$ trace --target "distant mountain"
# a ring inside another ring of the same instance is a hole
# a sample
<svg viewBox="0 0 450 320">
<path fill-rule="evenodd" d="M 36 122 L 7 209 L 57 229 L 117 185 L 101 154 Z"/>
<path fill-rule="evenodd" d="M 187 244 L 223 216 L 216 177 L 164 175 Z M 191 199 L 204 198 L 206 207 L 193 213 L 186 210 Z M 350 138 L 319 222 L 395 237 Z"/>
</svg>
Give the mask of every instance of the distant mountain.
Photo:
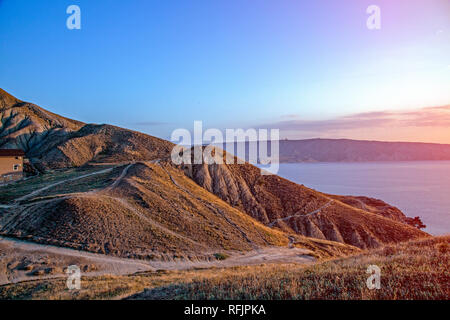
<svg viewBox="0 0 450 320">
<path fill-rule="evenodd" d="M 308 140 L 286 140 L 280 141 L 280 162 L 353 162 L 376 161 L 409 161 L 432 160 L 450 160 L 450 145 L 426 143 L 391 142 L 366 141 L 342 139 L 312 139 Z"/>
<path fill-rule="evenodd" d="M 385 161 L 416 161 L 439 160 L 450 160 L 450 144 L 423 143 L 403 142 L 388 142 L 340 139 L 309 139 L 307 140 L 279 140 L 279 159 L 280 163 L 321 162 L 362 162 Z M 243 142 L 234 143 L 234 150 L 228 150 L 225 144 L 214 144 L 236 155 L 237 145 Z M 245 141 L 245 160 L 249 161 L 249 143 Z M 271 144 L 269 141 L 267 150 L 270 156 Z"/>
</svg>

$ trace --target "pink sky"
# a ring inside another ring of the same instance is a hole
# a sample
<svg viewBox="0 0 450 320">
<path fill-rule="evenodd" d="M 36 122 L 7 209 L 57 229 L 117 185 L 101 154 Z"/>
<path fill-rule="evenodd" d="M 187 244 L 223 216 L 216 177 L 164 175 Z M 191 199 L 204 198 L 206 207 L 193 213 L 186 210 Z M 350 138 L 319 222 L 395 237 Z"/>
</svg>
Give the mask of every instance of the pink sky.
<svg viewBox="0 0 450 320">
<path fill-rule="evenodd" d="M 445 106 L 431 107 L 410 110 L 394 111 L 381 111 L 355 114 L 323 120 L 305 120 L 295 115 L 290 115 L 283 117 L 280 121 L 267 125 L 272 128 L 280 128 L 282 138 L 298 139 L 313 138 L 319 137 L 322 138 L 343 138 L 363 140 L 427 142 L 450 144 L 450 105 Z"/>
</svg>

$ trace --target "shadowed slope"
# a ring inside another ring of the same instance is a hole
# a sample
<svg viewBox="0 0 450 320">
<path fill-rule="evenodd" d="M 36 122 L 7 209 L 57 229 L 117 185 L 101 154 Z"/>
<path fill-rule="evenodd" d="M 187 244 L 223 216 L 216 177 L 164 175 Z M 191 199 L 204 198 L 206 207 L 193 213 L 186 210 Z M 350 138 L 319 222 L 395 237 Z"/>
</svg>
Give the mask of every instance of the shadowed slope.
<svg viewBox="0 0 450 320">
<path fill-rule="evenodd" d="M 89 162 L 107 162 L 111 163 L 135 161 L 150 160 L 166 157 L 171 151 L 173 144 L 164 140 L 137 132 L 109 125 L 94 125 L 90 124 L 71 134 L 67 139 L 51 149 L 48 153 L 43 155 L 39 161 L 44 167 L 51 168 L 61 168 L 77 166 L 81 166 Z"/>
<path fill-rule="evenodd" d="M 139 160 L 150 160 L 168 156 L 173 145 L 167 141 L 137 132 L 108 125 L 101 125 L 87 124 L 59 116 L 30 103 L 20 101 L 4 91 L 0 89 L 0 148 L 16 148 L 24 150 L 35 165 L 43 170 L 50 168 L 62 168 L 80 166 L 92 161 L 115 162 L 123 162 Z"/>
<path fill-rule="evenodd" d="M 4 91 L 0 89 L 0 148 L 16 148 L 24 150 L 29 158 L 41 154 L 67 138 L 69 133 L 80 129 L 84 124 L 81 122 L 65 118 L 47 111 L 33 104 L 21 101 L 13 97 Z"/>
</svg>

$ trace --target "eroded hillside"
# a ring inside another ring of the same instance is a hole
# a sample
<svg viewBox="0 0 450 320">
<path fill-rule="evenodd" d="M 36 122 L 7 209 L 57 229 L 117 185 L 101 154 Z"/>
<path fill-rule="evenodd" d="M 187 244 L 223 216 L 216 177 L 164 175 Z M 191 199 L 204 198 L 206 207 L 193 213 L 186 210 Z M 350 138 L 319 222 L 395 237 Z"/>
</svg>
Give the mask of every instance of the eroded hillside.
<svg viewBox="0 0 450 320">
<path fill-rule="evenodd" d="M 424 232 L 392 218 L 400 212 L 392 212 L 392 216 L 383 216 L 384 211 L 377 211 L 360 208 L 342 202 L 339 197 L 329 196 L 303 186 L 294 183 L 275 175 L 262 175 L 260 169 L 248 164 L 229 164 L 215 165 L 200 164 L 196 165 L 186 165 L 182 167 L 186 174 L 204 188 L 215 194 L 228 203 L 268 226 L 314 238 L 325 239 L 353 245 L 362 248 L 370 248 L 377 247 L 384 243 L 403 241 L 426 236 Z"/>
<path fill-rule="evenodd" d="M 22 196 L 20 201 L 11 201 L 0 217 L 0 231 L 3 235 L 82 250 L 131 258 L 165 260 L 182 259 L 186 260 L 199 259 L 210 259 L 215 253 L 225 251 L 247 251 L 272 246 L 288 247 L 288 235 L 283 232 L 267 227 L 200 187 L 180 170 L 173 167 L 167 162 L 152 161 L 136 163 L 113 168 L 94 177 L 92 173 L 78 180 L 71 180 L 68 188 L 68 183 L 58 184 L 41 192 L 36 192 L 31 196 Z M 297 247 L 302 247 L 321 257 L 332 256 L 353 252 L 355 248 L 327 242 L 319 241 L 298 236 L 295 240 Z M 93 182 L 97 184 L 97 189 L 92 189 Z M 106 182 L 98 184 L 101 178 Z"/>
</svg>

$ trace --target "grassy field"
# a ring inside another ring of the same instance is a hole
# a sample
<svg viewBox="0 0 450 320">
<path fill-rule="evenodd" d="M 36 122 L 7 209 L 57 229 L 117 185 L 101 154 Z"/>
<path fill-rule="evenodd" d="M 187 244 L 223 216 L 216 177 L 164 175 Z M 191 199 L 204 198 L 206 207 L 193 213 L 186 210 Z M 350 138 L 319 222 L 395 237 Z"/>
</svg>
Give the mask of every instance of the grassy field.
<svg viewBox="0 0 450 320">
<path fill-rule="evenodd" d="M 270 299 L 381 299 L 450 299 L 449 243 L 450 236 L 446 236 L 413 242 L 408 242 L 365 253 L 350 257 L 325 262 L 302 268 L 287 266 L 274 266 L 254 272 L 253 270 L 244 271 L 240 274 L 225 274 L 219 277 L 209 278 L 151 289 L 133 298 L 140 299 L 255 299 L 259 300 Z M 377 265 L 381 270 L 381 289 L 369 290 L 365 284 L 369 275 L 366 271 L 369 265 Z"/>
<path fill-rule="evenodd" d="M 310 266 L 292 265 L 266 265 L 243 267 L 198 269 L 186 271 L 165 271 L 151 272 L 126 276 L 82 277 L 82 289 L 78 291 L 69 291 L 66 287 L 65 279 L 33 281 L 7 285 L 0 287 L 0 299 L 117 299 L 121 298 L 146 299 L 322 299 L 449 299 L 450 295 L 449 249 L 450 235 L 394 245 L 344 258 L 320 262 Z M 381 290 L 369 290 L 365 284 L 369 275 L 365 272 L 370 264 L 381 267 Z"/>
<path fill-rule="evenodd" d="M 113 166 L 90 166 L 92 167 L 75 168 L 60 170 L 56 170 L 48 173 L 33 177 L 11 184 L 0 186 L 0 204 L 7 204 L 38 189 L 43 188 L 49 185 L 95 172 L 112 167 Z M 40 196 L 44 195 L 48 196 L 54 194 L 60 193 L 75 192 L 89 191 L 95 188 L 104 186 L 104 184 L 96 185 L 100 181 L 104 182 L 112 176 L 112 173 L 107 173 L 102 175 L 101 179 L 97 179 L 100 177 L 87 177 L 78 181 L 74 181 L 66 184 L 62 184 L 50 189 L 46 190 Z"/>
<path fill-rule="evenodd" d="M 234 276 L 246 272 L 260 272 L 270 267 L 262 265 L 260 266 L 222 268 L 198 268 L 186 271 L 170 271 L 160 270 L 153 272 L 148 272 L 126 276 L 107 275 L 98 277 L 82 277 L 81 282 L 81 290 L 67 290 L 66 278 L 22 282 L 17 284 L 12 284 L 0 286 L 0 300 L 8 299 L 23 300 L 33 299 L 36 300 L 84 300 L 95 299 L 97 300 L 126 298 L 133 295 L 138 294 L 149 288 L 156 288 L 169 285 L 175 283 L 185 283 L 218 277 L 225 275 Z"/>
</svg>

